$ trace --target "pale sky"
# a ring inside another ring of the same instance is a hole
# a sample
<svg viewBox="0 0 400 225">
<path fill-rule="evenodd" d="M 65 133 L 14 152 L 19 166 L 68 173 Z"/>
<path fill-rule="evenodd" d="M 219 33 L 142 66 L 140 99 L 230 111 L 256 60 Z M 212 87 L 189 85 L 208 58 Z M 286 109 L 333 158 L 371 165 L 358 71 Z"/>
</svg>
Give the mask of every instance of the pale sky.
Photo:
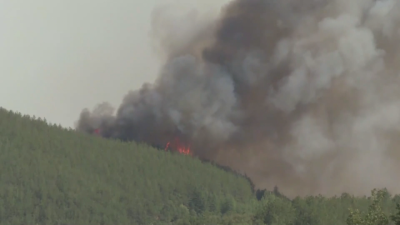
<svg viewBox="0 0 400 225">
<path fill-rule="evenodd" d="M 156 5 L 173 3 L 182 6 L 184 10 L 195 8 L 200 12 L 217 11 L 227 0 L 146 0 L 140 1 L 118 0 L 0 0 L 0 107 L 39 117 L 45 117 L 48 121 L 66 126 L 73 126 L 83 108 L 87 107 L 91 108 L 102 101 L 107 101 L 117 107 L 126 93 L 130 90 L 139 88 L 143 82 L 150 82 L 155 79 L 160 63 L 156 55 L 153 51 L 149 34 L 151 27 L 151 14 Z"/>
</svg>

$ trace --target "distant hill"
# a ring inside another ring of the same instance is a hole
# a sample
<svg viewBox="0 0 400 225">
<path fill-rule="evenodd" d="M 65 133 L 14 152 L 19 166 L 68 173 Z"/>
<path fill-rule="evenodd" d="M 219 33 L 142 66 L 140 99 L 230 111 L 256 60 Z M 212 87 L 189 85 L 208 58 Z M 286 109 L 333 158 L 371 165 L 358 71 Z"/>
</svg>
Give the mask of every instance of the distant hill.
<svg viewBox="0 0 400 225">
<path fill-rule="evenodd" d="M 92 225 L 228 225 L 331 225 L 384 224 L 389 215 L 395 212 L 396 203 L 400 203 L 400 195 L 393 196 L 385 190 L 379 191 L 379 199 L 367 197 L 354 197 L 347 194 L 328 198 L 321 196 L 298 197 L 294 199 L 286 198 L 277 188 L 273 191 L 261 190 L 254 191 L 252 184 L 247 178 L 236 174 L 227 168 L 216 166 L 187 155 L 165 151 L 161 151 L 144 144 L 116 141 L 61 128 L 60 126 L 50 125 L 43 119 L 26 116 L 0 108 L 0 225 L 69 225 L 73 224 Z M 351 215 L 349 209 L 359 209 L 361 214 L 356 211 Z M 400 204 L 398 218 L 400 222 Z M 371 213 L 363 215 L 369 209 Z"/>
<path fill-rule="evenodd" d="M 254 198 L 250 183 L 244 178 L 228 172 L 189 156 L 157 150 L 144 144 L 130 143 L 109 140 L 69 130 L 53 125 L 49 125 L 42 119 L 37 119 L 0 109 L 0 167 L 1 171 L 0 186 L 0 224 L 7 221 L 13 224 L 52 224 L 56 221 L 60 223 L 87 224 L 149 224 L 155 221 L 175 221 L 197 211 L 216 210 L 228 211 L 233 209 L 230 203 L 242 204 Z"/>
</svg>

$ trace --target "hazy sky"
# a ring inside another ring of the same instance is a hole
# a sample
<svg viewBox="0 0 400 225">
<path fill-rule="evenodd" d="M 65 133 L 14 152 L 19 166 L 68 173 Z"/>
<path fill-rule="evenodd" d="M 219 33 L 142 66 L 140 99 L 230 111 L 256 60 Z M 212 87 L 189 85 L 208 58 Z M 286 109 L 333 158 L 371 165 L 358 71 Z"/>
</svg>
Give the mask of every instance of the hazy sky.
<svg viewBox="0 0 400 225">
<path fill-rule="evenodd" d="M 87 107 L 91 108 L 98 103 L 107 101 L 118 107 L 124 95 L 130 90 L 139 88 L 144 81 L 151 81 L 155 79 L 160 63 L 153 51 L 149 34 L 151 27 L 151 13 L 157 5 L 173 3 L 179 5 L 185 9 L 195 8 L 202 12 L 219 9 L 227 0 L 150 0 L 140 1 L 118 0 L 55 0 L 17 0 L 7 1 L 0 1 L 0 106 L 9 109 L 18 111 L 22 113 L 44 117 L 51 122 L 59 123 L 65 126 L 72 126 L 83 108 Z"/>
</svg>

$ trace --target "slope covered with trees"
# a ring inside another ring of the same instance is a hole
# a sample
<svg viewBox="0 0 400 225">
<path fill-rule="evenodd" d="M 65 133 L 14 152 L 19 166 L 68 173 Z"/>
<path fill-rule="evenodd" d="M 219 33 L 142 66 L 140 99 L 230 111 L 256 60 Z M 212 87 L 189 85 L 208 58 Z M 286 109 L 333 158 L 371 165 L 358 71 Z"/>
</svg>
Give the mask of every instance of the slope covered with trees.
<svg viewBox="0 0 400 225">
<path fill-rule="evenodd" d="M 38 119 L 1 109 L 0 114 L 0 224 L 160 224 L 195 225 L 206 224 L 246 224 L 307 225 L 376 224 L 383 225 L 400 221 L 400 206 L 396 209 L 396 204 L 400 203 L 400 196 L 393 196 L 385 190 L 373 191 L 371 197 L 355 197 L 345 194 L 335 197 L 312 196 L 292 199 L 288 199 L 277 190 L 271 191 L 254 191 L 251 182 L 246 178 L 188 156 L 158 150 L 144 144 L 120 142 L 80 133 L 49 124 L 43 119 Z"/>
<path fill-rule="evenodd" d="M 54 221 L 79 224 L 148 224 L 152 221 L 174 221 L 191 213 L 204 211 L 208 208 L 214 210 L 219 207 L 222 212 L 229 211 L 233 200 L 238 203 L 244 203 L 252 198 L 252 188 L 247 180 L 242 177 L 224 171 L 213 166 L 187 156 L 157 150 L 143 144 L 129 143 L 113 141 L 79 133 L 52 125 L 48 125 L 45 121 L 24 116 L 2 109 L 0 113 L 0 223 L 7 221 L 13 224 L 53 224 Z M 203 199 L 208 200 L 209 205 L 204 204 Z"/>
</svg>

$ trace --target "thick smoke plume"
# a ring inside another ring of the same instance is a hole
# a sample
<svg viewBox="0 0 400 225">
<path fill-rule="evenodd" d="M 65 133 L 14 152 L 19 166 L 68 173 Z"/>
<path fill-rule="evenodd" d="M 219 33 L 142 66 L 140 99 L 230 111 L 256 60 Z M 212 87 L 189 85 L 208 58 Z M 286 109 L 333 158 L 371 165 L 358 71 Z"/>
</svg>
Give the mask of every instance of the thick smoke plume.
<svg viewBox="0 0 400 225">
<path fill-rule="evenodd" d="M 222 9 L 220 17 L 215 20 L 198 20 L 190 15 L 177 23 L 161 13 L 155 14 L 153 32 L 159 39 L 160 52 L 166 61 L 157 80 L 152 84 L 144 84 L 141 89 L 128 93 L 115 114 L 109 104 L 102 104 L 92 111 L 84 110 L 77 125 L 78 130 L 91 133 L 97 128 L 104 137 L 139 141 L 162 147 L 170 140 L 177 137 L 184 142 L 191 144 L 194 155 L 230 167 L 249 176 L 258 188 L 271 188 L 276 185 L 287 195 L 325 194 L 330 195 L 345 192 L 356 194 L 368 194 L 372 188 L 386 187 L 390 191 L 400 193 L 400 181 L 397 176 L 400 169 L 400 36 L 400 1 L 393 0 L 235 0 Z"/>
</svg>

